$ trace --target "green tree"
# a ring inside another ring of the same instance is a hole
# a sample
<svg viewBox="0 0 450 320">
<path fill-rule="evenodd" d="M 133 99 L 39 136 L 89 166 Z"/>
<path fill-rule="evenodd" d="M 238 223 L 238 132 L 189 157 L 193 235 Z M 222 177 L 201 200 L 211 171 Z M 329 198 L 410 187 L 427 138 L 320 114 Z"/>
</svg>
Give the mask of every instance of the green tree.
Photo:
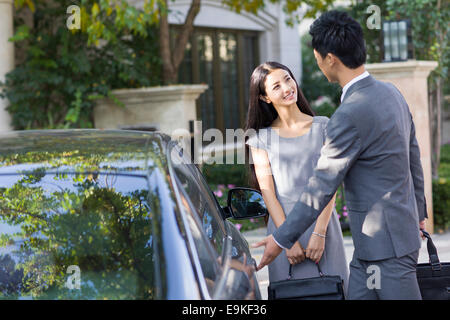
<svg viewBox="0 0 450 320">
<path fill-rule="evenodd" d="M 66 12 L 67 2 L 62 0 L 55 0 L 50 3 L 46 1 L 38 1 L 30 10 L 27 6 L 17 10 L 15 17 L 16 33 L 11 40 L 15 42 L 16 50 L 19 55 L 17 67 L 7 74 L 3 94 L 9 101 L 8 110 L 12 116 L 12 122 L 15 129 L 93 127 L 92 111 L 97 98 L 106 97 L 115 98 L 109 93 L 114 89 L 127 87 L 129 88 L 159 85 L 161 76 L 161 62 L 159 55 L 156 26 L 146 26 L 146 37 L 139 34 L 133 35 L 126 29 L 114 34 L 115 39 L 110 41 L 90 40 L 88 32 L 68 31 L 66 24 L 67 16 Z M 28 15 L 32 19 L 24 19 Z M 97 41 L 100 45 L 93 45 Z"/>
<path fill-rule="evenodd" d="M 144 0 L 142 9 L 138 9 L 124 0 L 81 0 L 81 12 L 82 30 L 88 33 L 90 42 L 99 43 L 100 38 L 109 41 L 117 39 L 116 33 L 126 29 L 135 34 L 146 35 L 146 26 L 158 24 L 159 28 L 159 43 L 163 69 L 163 82 L 167 84 L 176 82 L 179 67 L 184 57 L 186 47 L 193 28 L 194 21 L 200 10 L 202 0 L 192 0 L 183 24 L 175 42 L 174 48 L 171 48 L 168 18 L 168 0 Z M 286 23 L 291 24 L 295 21 L 299 21 L 298 10 L 302 4 L 309 5 L 305 17 L 313 17 L 319 12 L 327 9 L 332 4 L 333 0 L 289 0 L 285 1 L 275 0 L 264 1 L 260 0 L 223 0 L 222 3 L 237 12 L 246 11 L 256 14 L 265 7 L 266 3 L 283 3 L 283 9 L 288 15 Z M 30 3 L 30 1 L 20 0 L 24 3 Z"/>
</svg>

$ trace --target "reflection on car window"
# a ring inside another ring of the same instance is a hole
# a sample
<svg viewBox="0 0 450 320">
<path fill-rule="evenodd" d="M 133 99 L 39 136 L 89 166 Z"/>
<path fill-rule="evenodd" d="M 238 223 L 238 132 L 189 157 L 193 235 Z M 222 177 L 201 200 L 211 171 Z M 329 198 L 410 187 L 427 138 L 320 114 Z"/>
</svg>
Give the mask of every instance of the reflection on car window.
<svg viewBox="0 0 450 320">
<path fill-rule="evenodd" d="M 202 232 L 198 219 L 196 219 L 196 215 L 193 211 L 192 205 L 189 200 L 185 196 L 186 193 L 182 191 L 181 195 L 181 201 L 187 214 L 188 225 L 192 235 L 202 271 L 209 293 L 212 295 L 214 291 L 216 281 L 219 275 L 218 260 L 217 252 L 211 247 L 210 242 L 206 239 L 205 232 Z M 175 180 L 179 183 L 178 179 Z"/>
<path fill-rule="evenodd" d="M 188 222 L 194 241 L 203 275 L 210 294 L 214 294 L 215 285 L 220 273 L 220 261 L 223 250 L 223 244 L 225 236 L 224 226 L 214 202 L 209 196 L 210 190 L 199 179 L 198 170 L 194 165 L 189 164 L 189 160 L 184 158 L 180 152 L 174 148 L 171 153 L 171 162 L 175 172 L 174 179 L 181 189 L 180 192 L 181 201 L 187 214 Z"/>
<path fill-rule="evenodd" d="M 199 170 L 194 164 L 190 164 L 188 159 L 186 159 L 178 152 L 171 152 L 172 161 L 177 177 L 182 185 L 189 198 L 200 221 L 201 221 L 203 230 L 219 255 L 222 255 L 223 246 L 223 242 L 225 235 L 225 231 L 222 219 L 218 210 L 217 204 L 212 196 L 212 193 L 204 180 Z"/>
<path fill-rule="evenodd" d="M 154 277 L 159 274 L 158 259 L 155 253 L 156 246 L 160 246 L 158 225 L 159 211 L 151 199 L 158 196 L 149 193 L 146 179 L 142 177 L 111 174 L 56 174 L 41 172 L 33 174 L 10 176 L 2 176 L 0 180 L 0 299 L 151 299 L 156 297 L 160 280 Z"/>
</svg>

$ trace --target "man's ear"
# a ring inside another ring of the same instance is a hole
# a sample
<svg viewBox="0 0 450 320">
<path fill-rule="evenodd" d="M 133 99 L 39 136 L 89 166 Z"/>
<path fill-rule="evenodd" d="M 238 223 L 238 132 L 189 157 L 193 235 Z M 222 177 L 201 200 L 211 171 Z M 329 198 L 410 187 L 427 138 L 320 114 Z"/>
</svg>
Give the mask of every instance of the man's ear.
<svg viewBox="0 0 450 320">
<path fill-rule="evenodd" d="M 328 63 L 330 67 L 332 67 L 336 65 L 337 65 L 338 61 L 340 61 L 338 57 L 331 53 L 328 53 L 326 59 L 327 57 L 327 63 Z"/>
<path fill-rule="evenodd" d="M 335 62 L 335 57 L 332 53 L 328 53 L 326 57 L 326 63 L 330 66 L 332 66 Z"/>
</svg>

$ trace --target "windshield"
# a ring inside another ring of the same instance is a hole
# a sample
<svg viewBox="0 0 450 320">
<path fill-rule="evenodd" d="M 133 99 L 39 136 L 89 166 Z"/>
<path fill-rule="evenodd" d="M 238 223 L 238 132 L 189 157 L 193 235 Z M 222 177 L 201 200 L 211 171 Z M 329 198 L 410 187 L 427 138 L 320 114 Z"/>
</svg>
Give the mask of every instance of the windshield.
<svg viewBox="0 0 450 320">
<path fill-rule="evenodd" d="M 0 299 L 155 299 L 161 283 L 158 264 L 159 230 L 157 220 L 160 216 L 157 193 L 149 192 L 147 180 L 140 176 L 116 174 L 60 174 L 38 171 L 28 174 L 0 176 Z"/>
</svg>

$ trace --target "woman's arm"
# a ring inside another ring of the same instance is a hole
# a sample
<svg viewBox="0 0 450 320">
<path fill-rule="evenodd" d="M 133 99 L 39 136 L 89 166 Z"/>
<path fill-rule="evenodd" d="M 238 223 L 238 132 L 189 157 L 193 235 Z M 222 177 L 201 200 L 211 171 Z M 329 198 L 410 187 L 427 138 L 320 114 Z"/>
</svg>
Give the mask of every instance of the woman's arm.
<svg viewBox="0 0 450 320">
<path fill-rule="evenodd" d="M 322 235 L 326 235 L 327 228 L 329 223 L 334 206 L 336 197 L 336 192 L 335 194 L 329 203 L 322 212 L 317 219 L 316 226 L 315 224 L 314 232 Z"/>
<path fill-rule="evenodd" d="M 310 238 L 306 251 L 306 257 L 312 260 L 317 263 L 319 262 L 323 254 L 324 249 L 325 245 L 325 240 L 327 229 L 331 216 L 334 207 L 336 196 L 336 192 L 332 199 L 324 209 L 317 219 L 317 221 L 313 233 Z"/>
<path fill-rule="evenodd" d="M 265 150 L 251 147 L 251 152 L 256 176 L 265 204 L 274 223 L 277 228 L 285 221 L 286 217 L 282 207 L 276 196 L 272 173 L 267 153 Z M 305 253 L 298 240 L 292 247 L 291 249 L 286 249 L 286 253 L 289 261 L 292 265 L 301 262 L 305 259 Z"/>
<path fill-rule="evenodd" d="M 253 161 L 255 168 L 255 172 L 258 183 L 265 203 L 271 217 L 276 227 L 282 224 L 285 220 L 285 215 L 283 210 L 276 196 L 275 191 L 272 173 L 267 153 L 265 150 L 251 147 L 251 152 Z"/>
</svg>

